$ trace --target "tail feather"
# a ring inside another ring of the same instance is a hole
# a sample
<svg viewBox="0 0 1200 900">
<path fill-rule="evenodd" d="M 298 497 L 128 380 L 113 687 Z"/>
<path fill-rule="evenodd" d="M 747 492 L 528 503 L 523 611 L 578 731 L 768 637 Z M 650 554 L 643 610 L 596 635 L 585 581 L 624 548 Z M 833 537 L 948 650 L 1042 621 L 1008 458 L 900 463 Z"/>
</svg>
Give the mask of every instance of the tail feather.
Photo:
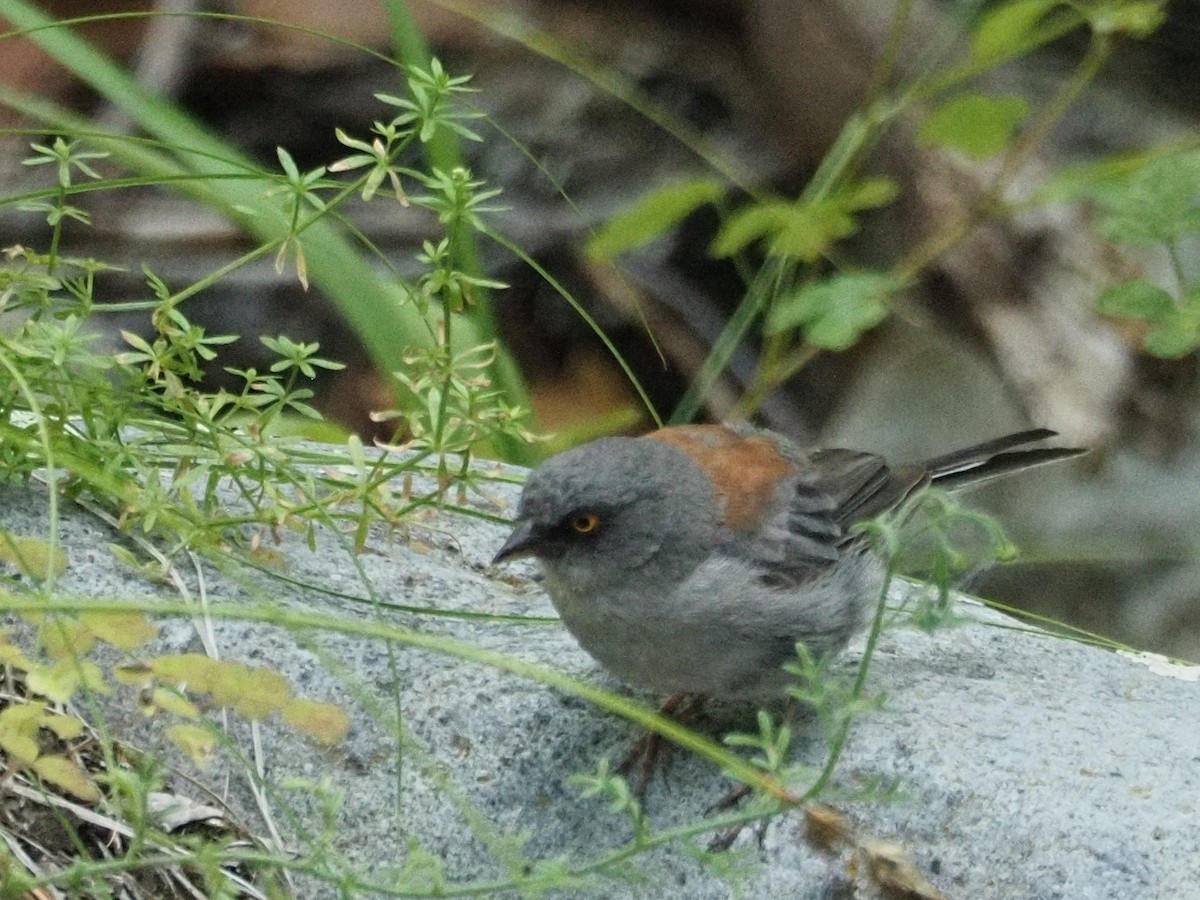
<svg viewBox="0 0 1200 900">
<path fill-rule="evenodd" d="M 951 490 L 985 481 L 1016 471 L 1080 455 L 1088 451 L 1083 448 L 1029 448 L 1029 445 L 1057 435 L 1050 429 L 1038 428 L 1002 437 L 929 460 L 924 465 L 933 483 L 940 487 Z"/>
</svg>

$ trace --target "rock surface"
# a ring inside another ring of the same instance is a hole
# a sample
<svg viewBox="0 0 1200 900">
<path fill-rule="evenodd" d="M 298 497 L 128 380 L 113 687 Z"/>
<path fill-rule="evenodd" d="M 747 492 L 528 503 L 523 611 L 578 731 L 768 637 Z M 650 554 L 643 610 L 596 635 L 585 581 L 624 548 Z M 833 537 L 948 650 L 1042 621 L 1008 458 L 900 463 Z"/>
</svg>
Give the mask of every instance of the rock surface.
<svg viewBox="0 0 1200 900">
<path fill-rule="evenodd" d="M 827 798 L 850 817 L 858 834 L 897 845 L 937 890 L 953 898 L 1179 898 L 1200 896 L 1200 669 L 1121 655 L 1019 627 L 1011 620 L 962 600 L 969 622 L 930 634 L 902 627 L 885 632 L 872 663 L 870 689 L 887 693 L 886 705 L 858 719 L 833 783 L 843 795 L 876 778 L 896 794 L 864 803 Z M 448 883 L 508 881 L 537 860 L 558 860 L 577 874 L 629 842 L 632 826 L 601 799 L 583 799 L 570 775 L 594 772 L 601 756 L 620 758 L 637 728 L 573 695 L 459 656 L 355 634 L 217 618 L 210 627 L 221 656 L 282 672 L 298 695 L 343 704 L 355 721 L 346 743 L 328 752 L 269 721 L 263 729 L 268 803 L 289 847 L 311 852 L 322 832 L 319 799 L 310 791 L 282 787 L 292 778 L 325 779 L 344 796 L 329 839 L 366 881 L 392 888 L 428 884 L 423 853 L 439 858 Z M 372 529 L 365 554 L 350 555 L 346 540 L 321 527 L 315 553 L 300 534 L 280 530 L 279 571 L 265 573 L 231 563 L 204 564 L 202 580 L 184 557 L 174 561 L 188 595 L 222 615 L 274 607 L 281 618 L 326 614 L 357 626 L 403 625 L 425 638 L 450 638 L 612 688 L 616 686 L 565 635 L 526 563 L 493 572 L 486 565 L 505 533 L 498 523 L 451 513 L 431 513 L 399 533 Z M 847 853 L 824 854 L 806 841 L 803 818 L 795 811 L 739 836 L 733 847 L 752 868 L 737 882 L 746 897 L 872 897 L 863 866 L 849 867 Z M 69 561 L 56 592 L 82 598 L 180 597 L 117 561 L 106 545 L 123 539 L 91 514 L 64 501 L 58 535 Z M 733 886 L 675 842 L 604 871 L 554 896 L 725 898 Z M 655 830 L 695 823 L 730 784 L 711 764 L 691 754 L 679 754 L 671 771 L 651 784 L 646 805 Z M 0 486 L 0 527 L 13 534 L 47 536 L 47 499 L 36 488 Z M 113 732 L 142 746 L 162 746 L 163 720 L 144 721 L 127 689 L 103 700 Z M 194 621 L 164 619 L 159 638 L 136 655 L 201 651 Z M 236 767 L 231 803 L 257 835 L 265 832 Z M 219 764 L 205 774 L 168 749 L 172 764 L 221 788 L 226 772 Z M 515 499 L 516 486 L 498 481 L 485 487 L 497 513 Z M 800 758 L 820 764 L 824 744 L 811 733 L 795 741 Z M 299 896 L 334 896 L 333 884 L 297 879 Z M 249 754 L 249 727 L 235 716 L 230 738 Z M 420 613 L 417 606 L 484 617 Z"/>
</svg>

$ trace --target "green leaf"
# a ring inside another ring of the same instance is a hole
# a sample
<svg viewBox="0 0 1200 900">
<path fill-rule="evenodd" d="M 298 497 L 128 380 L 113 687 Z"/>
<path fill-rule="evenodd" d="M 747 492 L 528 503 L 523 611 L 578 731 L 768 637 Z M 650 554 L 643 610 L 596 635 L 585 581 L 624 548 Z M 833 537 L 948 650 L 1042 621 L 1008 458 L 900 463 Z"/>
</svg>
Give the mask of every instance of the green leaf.
<svg viewBox="0 0 1200 900">
<path fill-rule="evenodd" d="M 948 147 L 975 159 L 984 159 L 996 155 L 1008 147 L 1018 126 L 1028 113 L 1028 105 L 1024 99 L 1015 96 L 993 97 L 981 94 L 965 94 L 950 99 L 932 112 L 919 131 L 920 143 Z"/>
<path fill-rule="evenodd" d="M 75 797 L 86 802 L 95 802 L 101 798 L 100 790 L 87 772 L 72 761 L 62 756 L 42 756 L 33 762 L 32 767 L 41 779 L 66 791 Z"/>
<path fill-rule="evenodd" d="M 197 765 L 206 766 L 211 762 L 215 755 L 217 745 L 215 737 L 208 729 L 200 725 L 180 724 L 169 727 L 166 731 L 167 737 L 192 758 Z"/>
<path fill-rule="evenodd" d="M 1105 213 L 1099 227 L 1105 237 L 1115 242 L 1135 245 L 1173 241 L 1184 236 L 1200 231 L 1200 151 L 1193 150 L 1152 159 L 1128 176 L 1082 188 L 1082 192 L 1094 198 Z"/>
<path fill-rule="evenodd" d="M 54 547 L 44 540 L 12 534 L 11 532 L 0 530 L 0 562 L 12 564 L 18 568 L 25 576 L 40 580 L 46 578 L 51 571 L 56 575 L 62 575 L 65 571 L 68 563 L 66 553 L 60 548 Z"/>
<path fill-rule="evenodd" d="M 733 214 L 720 230 L 709 251 L 715 256 L 724 257 L 730 256 L 745 248 L 748 244 L 784 227 L 792 214 L 794 204 L 783 200 L 767 200 L 747 205 Z"/>
<path fill-rule="evenodd" d="M 28 765 L 36 759 L 40 751 L 36 738 L 45 710 L 45 704 L 38 702 L 12 704 L 0 712 L 0 749 L 13 761 L 20 765 Z"/>
<path fill-rule="evenodd" d="M 971 59 L 978 64 L 990 65 L 1022 54 L 1043 41 L 1049 29 L 1047 19 L 1050 13 L 1063 4 L 1061 0 L 1016 0 L 998 7 L 983 17 L 976 29 L 971 41 Z"/>
<path fill-rule="evenodd" d="M 74 660 L 66 659 L 49 666 L 34 666 L 27 674 L 27 683 L 31 692 L 57 703 L 64 703 L 70 700 L 79 684 L 81 676 L 79 669 Z"/>
<path fill-rule="evenodd" d="M 807 340 L 818 346 L 833 350 L 843 350 L 853 345 L 861 335 L 881 322 L 888 313 L 888 299 L 901 285 L 888 274 L 863 272 L 837 275 L 825 281 L 810 285 L 776 303 L 767 324 L 767 333 L 775 333 L 802 326 Z"/>
<path fill-rule="evenodd" d="M 102 612 L 81 612 L 79 617 L 81 622 L 98 638 L 120 649 L 133 650 L 157 636 L 158 628 L 139 612 L 107 610 Z"/>
<path fill-rule="evenodd" d="M 174 684 L 186 684 L 189 689 L 204 692 L 211 692 L 213 683 L 217 680 L 221 663 L 197 652 L 188 654 L 164 655 L 152 659 L 149 664 L 150 674 Z"/>
<path fill-rule="evenodd" d="M 1049 177 L 1037 191 L 1033 199 L 1035 203 L 1074 202 L 1083 197 L 1093 197 L 1096 190 L 1128 178 L 1146 166 L 1150 161 L 1163 155 L 1162 148 L 1146 152 L 1116 154 L 1099 160 L 1064 167 Z"/>
<path fill-rule="evenodd" d="M 83 733 L 84 723 L 78 718 L 74 716 L 51 713 L 46 713 L 41 717 L 40 726 L 52 731 L 58 738 L 65 741 L 75 739 Z"/>
<path fill-rule="evenodd" d="M 1175 301 L 1169 293 L 1153 284 L 1139 280 L 1129 280 L 1109 286 L 1098 297 L 1096 305 L 1099 312 L 1106 315 L 1140 319 L 1150 322 L 1158 322 L 1175 313 L 1176 309 Z"/>
<path fill-rule="evenodd" d="M 303 699 L 293 699 L 282 708 L 282 719 L 292 727 L 312 737 L 324 746 L 332 746 L 341 742 L 347 734 L 352 723 L 347 713 L 341 708 L 333 704 Z"/>
<path fill-rule="evenodd" d="M 846 207 L 835 198 L 825 200 L 796 204 L 784 224 L 770 244 L 769 251 L 772 255 L 798 258 L 805 262 L 813 262 L 820 258 L 829 246 L 840 239 L 854 234 L 857 230 L 857 223 Z"/>
<path fill-rule="evenodd" d="M 1175 359 L 1183 358 L 1200 348 L 1200 317 L 1194 315 L 1190 316 L 1180 314 L 1166 319 L 1152 327 L 1147 333 L 1144 340 L 1144 346 L 1147 352 L 1160 358 Z"/>
<path fill-rule="evenodd" d="M 1200 283 L 1193 286 L 1182 305 L 1173 309 L 1172 314 L 1155 323 L 1145 336 L 1144 345 L 1146 351 L 1158 357 L 1176 359 L 1186 356 L 1200 348 Z"/>
<path fill-rule="evenodd" d="M 1147 37 L 1159 28 L 1166 19 L 1165 3 L 1160 0 L 1144 0 L 1144 2 L 1129 2 L 1129 0 L 1112 0 L 1112 2 L 1101 3 L 1093 7 L 1082 6 L 1081 10 L 1088 19 L 1090 25 L 1098 34 L 1123 34 L 1138 39 Z"/>
<path fill-rule="evenodd" d="M 664 234 L 700 206 L 720 199 L 725 193 L 725 185 L 713 179 L 698 178 L 663 186 L 651 191 L 639 198 L 630 206 L 616 214 L 587 241 L 586 250 L 589 256 L 598 260 L 609 260 L 626 251 L 642 245 Z"/>
<path fill-rule="evenodd" d="M 858 224 L 854 214 L 862 210 L 881 206 L 891 201 L 899 191 L 898 185 L 889 178 L 878 177 L 846 185 L 832 195 L 818 200 L 787 201 L 775 199 L 752 203 L 732 215 L 719 232 L 710 249 L 714 256 L 727 256 L 737 252 L 754 240 L 768 240 L 768 252 L 772 255 L 797 258 L 806 262 L 812 262 L 820 258 L 836 240 L 852 235 L 858 230 Z"/>
<path fill-rule="evenodd" d="M 855 211 L 881 207 L 891 202 L 899 193 L 899 186 L 897 182 L 887 177 L 877 176 L 847 186 L 833 198 L 844 210 Z"/>
</svg>

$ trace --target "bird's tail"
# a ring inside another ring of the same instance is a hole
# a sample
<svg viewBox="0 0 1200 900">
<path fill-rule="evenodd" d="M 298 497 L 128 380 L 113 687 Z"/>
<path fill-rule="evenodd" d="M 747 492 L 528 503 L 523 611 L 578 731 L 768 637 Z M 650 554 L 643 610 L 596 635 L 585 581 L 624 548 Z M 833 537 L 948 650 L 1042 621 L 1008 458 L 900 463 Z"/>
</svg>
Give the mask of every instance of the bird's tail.
<svg viewBox="0 0 1200 900">
<path fill-rule="evenodd" d="M 953 490 L 985 481 L 1010 473 L 1086 453 L 1085 448 L 1029 447 L 1056 435 L 1056 431 L 1040 428 L 1012 434 L 928 460 L 923 464 L 932 483 L 945 489 Z"/>
</svg>

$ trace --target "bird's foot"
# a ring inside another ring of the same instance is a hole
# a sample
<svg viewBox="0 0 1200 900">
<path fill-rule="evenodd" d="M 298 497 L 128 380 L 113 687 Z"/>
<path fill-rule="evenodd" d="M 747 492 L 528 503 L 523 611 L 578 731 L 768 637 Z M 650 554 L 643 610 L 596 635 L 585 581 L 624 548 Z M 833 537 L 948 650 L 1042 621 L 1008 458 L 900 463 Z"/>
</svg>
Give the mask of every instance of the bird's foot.
<svg viewBox="0 0 1200 900">
<path fill-rule="evenodd" d="M 647 731 L 633 746 L 615 771 L 631 780 L 634 794 L 639 800 L 643 799 L 655 770 L 659 770 L 665 775 L 670 766 L 671 748 L 669 742 L 656 732 Z M 672 694 L 660 707 L 659 714 L 685 724 L 692 720 L 702 711 L 707 699 L 704 695 L 684 693 Z"/>
</svg>

